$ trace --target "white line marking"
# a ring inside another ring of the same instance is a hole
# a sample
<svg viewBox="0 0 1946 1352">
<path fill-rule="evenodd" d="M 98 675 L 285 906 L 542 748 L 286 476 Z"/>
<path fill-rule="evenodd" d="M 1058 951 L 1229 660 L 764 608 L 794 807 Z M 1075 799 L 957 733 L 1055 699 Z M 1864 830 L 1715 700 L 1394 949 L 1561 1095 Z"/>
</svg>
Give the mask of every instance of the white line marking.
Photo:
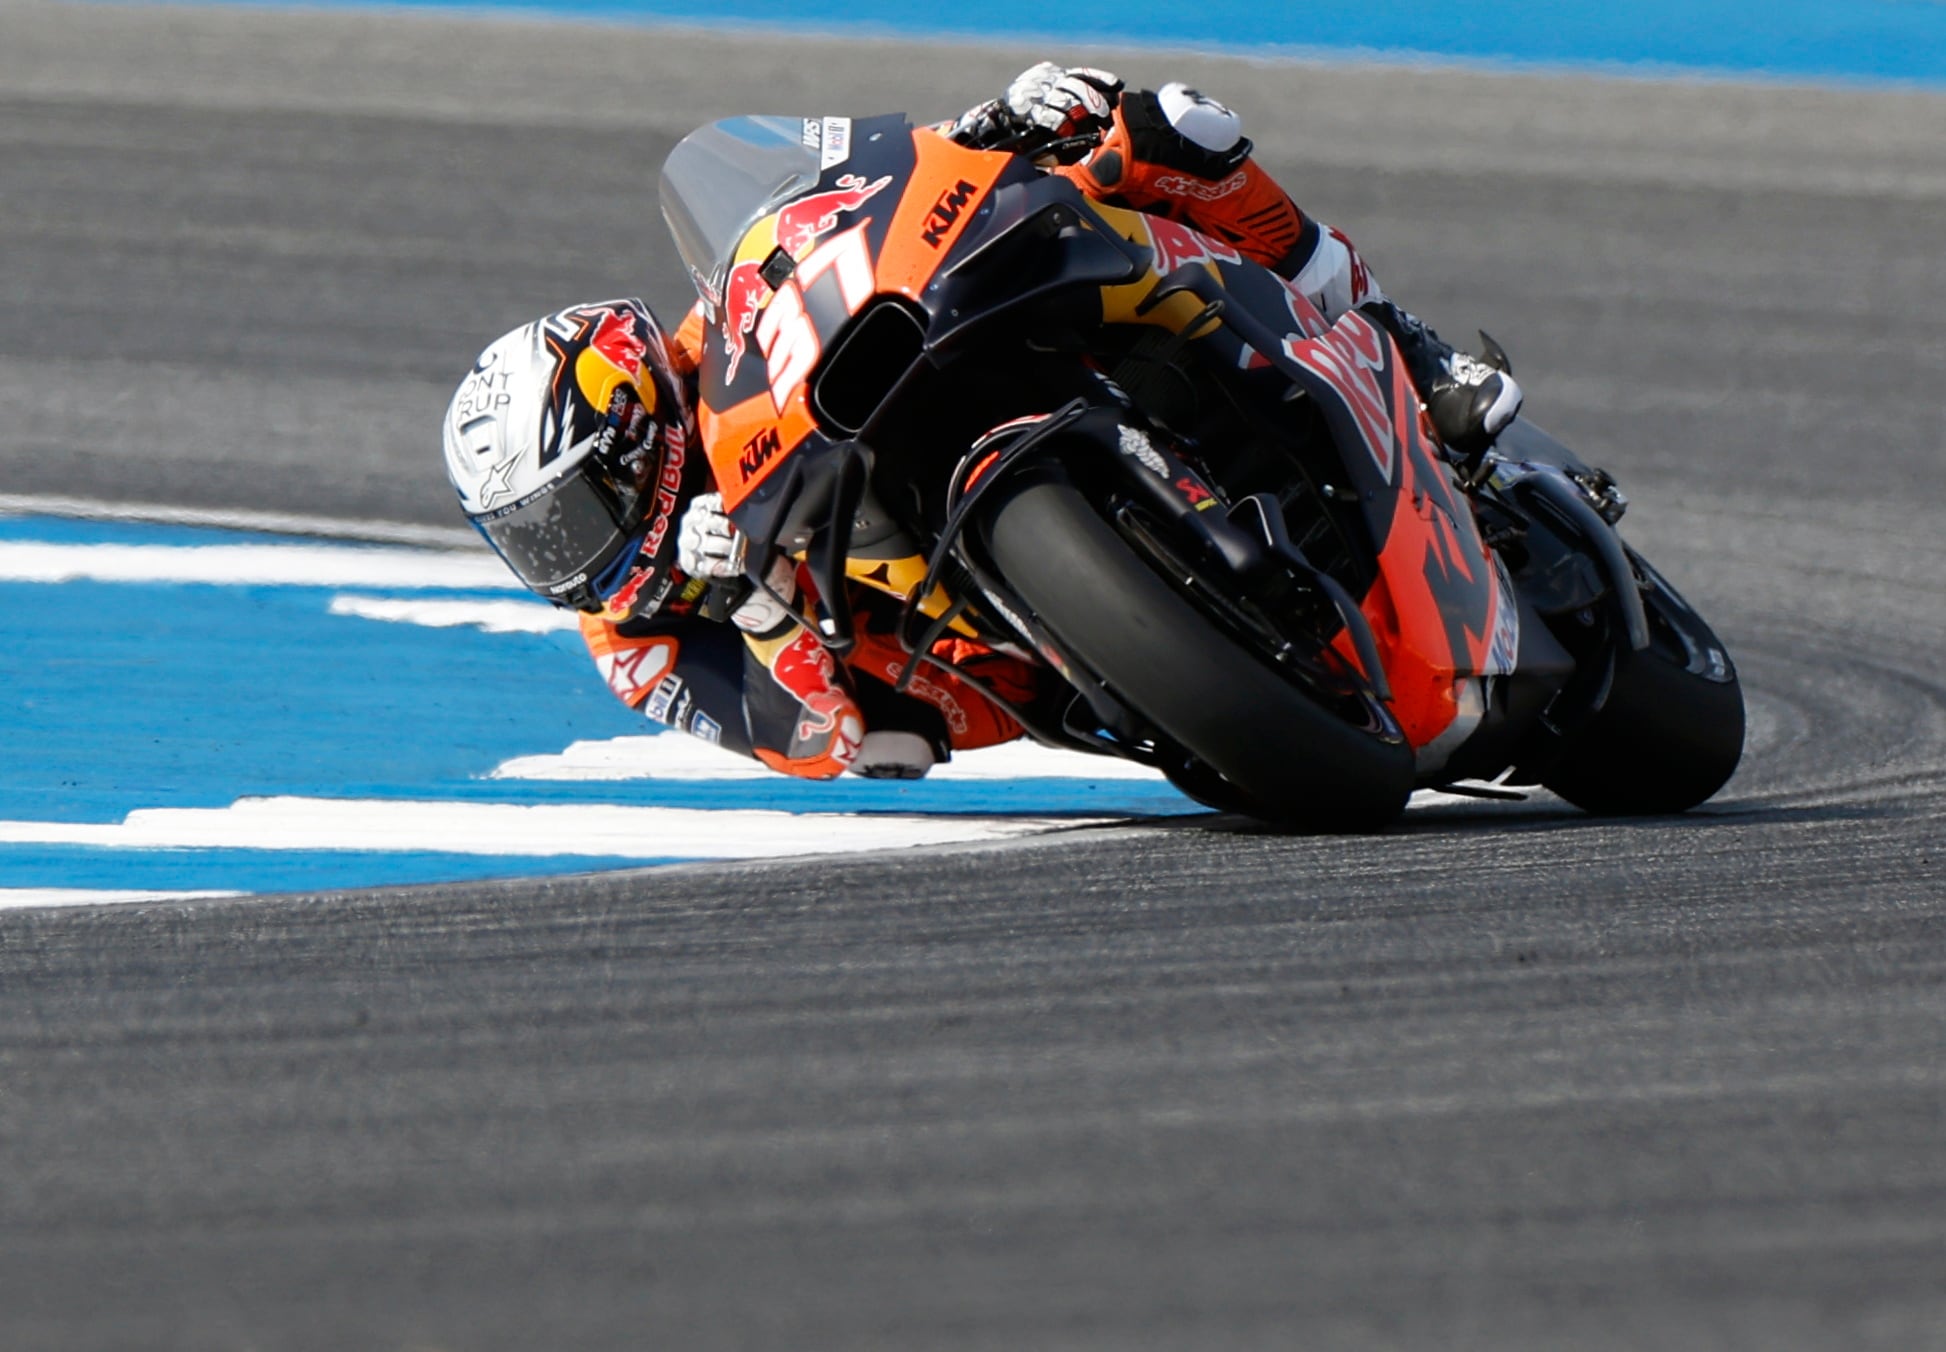
<svg viewBox="0 0 1946 1352">
<path fill-rule="evenodd" d="M 772 810 L 710 810 L 594 804 L 519 805 L 459 802 L 363 800 L 278 797 L 242 799 L 225 809 L 141 809 L 117 825 L 0 820 L 0 842 L 138 849 L 194 848 L 432 852 L 485 855 L 708 859 L 776 857 L 1007 839 L 1065 826 L 1105 824 L 1115 818 L 964 817 L 903 815 L 797 814 Z"/>
<path fill-rule="evenodd" d="M 232 891 L 160 891 L 50 888 L 0 888 L 0 910 L 156 901 L 202 899 L 240 896 L 245 894 Z"/>
<path fill-rule="evenodd" d="M 32 515 L 99 520 L 142 522 L 455 548 L 486 548 L 476 532 L 462 527 L 443 527 L 411 523 L 315 517 L 305 515 L 245 510 L 173 507 L 139 503 L 110 502 L 61 496 L 0 494 L 0 515 Z"/>
<path fill-rule="evenodd" d="M 679 780 L 688 781 L 748 780 L 775 782 L 777 773 L 758 763 L 686 735 L 671 733 L 577 741 L 559 753 L 519 757 L 504 762 L 491 773 L 490 778 L 559 781 Z M 1003 781 L 1027 778 L 1167 782 L 1160 773 L 1126 761 L 1045 747 L 1027 740 L 956 755 L 948 764 L 933 768 L 927 781 Z"/>
<path fill-rule="evenodd" d="M 379 587 L 404 590 L 418 589 L 521 590 L 500 560 L 491 554 L 362 546 L 247 544 L 176 547 L 156 545 L 95 545 L 0 541 L 0 582 L 56 583 L 87 581 L 127 584 L 279 585 L 325 587 Z"/>
<path fill-rule="evenodd" d="M 386 622 L 414 624 L 434 628 L 473 626 L 487 633 L 540 633 L 578 630 L 574 614 L 538 601 L 473 599 L 392 599 L 342 594 L 331 599 L 328 612 Z"/>
</svg>

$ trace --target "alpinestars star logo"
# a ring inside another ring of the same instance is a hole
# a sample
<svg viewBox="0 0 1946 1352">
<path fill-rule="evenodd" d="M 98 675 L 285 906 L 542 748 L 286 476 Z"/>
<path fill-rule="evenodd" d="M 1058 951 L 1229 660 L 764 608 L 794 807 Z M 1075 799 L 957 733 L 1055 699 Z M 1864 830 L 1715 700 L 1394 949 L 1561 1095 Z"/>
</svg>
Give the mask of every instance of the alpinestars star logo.
<svg viewBox="0 0 1946 1352">
<path fill-rule="evenodd" d="M 479 489 L 479 498 L 482 509 L 490 509 L 499 502 L 515 495 L 510 480 L 518 465 L 518 457 L 509 457 L 489 469 Z"/>
</svg>

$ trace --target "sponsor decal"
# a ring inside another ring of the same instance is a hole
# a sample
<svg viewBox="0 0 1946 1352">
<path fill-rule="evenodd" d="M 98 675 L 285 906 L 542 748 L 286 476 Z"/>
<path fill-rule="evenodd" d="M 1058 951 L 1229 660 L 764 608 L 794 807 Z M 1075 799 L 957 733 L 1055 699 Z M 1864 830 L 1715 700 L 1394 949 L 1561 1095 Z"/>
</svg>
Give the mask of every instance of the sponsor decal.
<svg viewBox="0 0 1946 1352">
<path fill-rule="evenodd" d="M 776 245 L 795 257 L 835 227 L 839 216 L 856 211 L 893 181 L 890 174 L 868 184 L 861 175 L 849 174 L 838 177 L 832 190 L 808 195 L 788 204 L 779 211 L 776 218 Z"/>
<path fill-rule="evenodd" d="M 1241 253 L 1224 243 L 1174 222 L 1158 217 L 1147 217 L 1144 222 L 1149 232 L 1156 270 L 1165 275 L 1186 264 L 1241 263 L 1243 259 Z"/>
<path fill-rule="evenodd" d="M 744 261 L 733 265 L 726 278 L 722 304 L 722 328 L 725 355 L 729 358 L 726 373 L 726 383 L 733 383 L 761 309 L 772 291 L 761 272 L 761 264 L 755 261 Z"/>
<path fill-rule="evenodd" d="M 653 449 L 652 444 L 645 444 L 641 434 L 647 410 L 635 396 L 632 386 L 618 383 L 609 398 L 605 424 L 594 440 L 593 453 L 599 458 L 607 458 L 619 436 L 631 447 L 621 459 L 622 467 L 639 474 L 641 463 L 647 453 Z"/>
<path fill-rule="evenodd" d="M 689 734 L 713 745 L 720 744 L 722 730 L 720 724 L 699 710 L 693 716 L 687 730 Z"/>
<path fill-rule="evenodd" d="M 924 676 L 915 674 L 908 683 L 907 689 L 910 694 L 931 704 L 940 711 L 950 731 L 957 735 L 964 735 L 971 724 L 964 709 L 950 691 L 928 680 Z M 883 663 L 883 672 L 887 680 L 895 685 L 904 671 L 904 663 L 892 659 Z"/>
<path fill-rule="evenodd" d="M 646 336 L 639 331 L 633 312 L 623 307 L 610 307 L 602 311 L 589 342 L 589 348 L 630 379 L 636 378 L 644 361 L 647 349 Z"/>
<path fill-rule="evenodd" d="M 657 481 L 653 521 L 644 537 L 643 552 L 651 556 L 659 553 L 678 506 L 686 455 L 686 431 L 680 422 L 667 425 L 662 462 Z"/>
<path fill-rule="evenodd" d="M 1160 453 L 1156 451 L 1148 436 L 1140 430 L 1125 425 L 1119 428 L 1118 436 L 1120 452 L 1137 460 L 1146 468 L 1157 476 L 1166 479 L 1169 472 L 1167 463 Z"/>
<path fill-rule="evenodd" d="M 673 666 L 679 647 L 674 639 L 659 639 L 595 656 L 597 668 L 613 693 L 625 703 L 632 706 L 640 700 L 644 692 Z"/>
<path fill-rule="evenodd" d="M 852 123 L 850 118 L 824 118 L 821 127 L 821 148 L 820 152 L 821 170 L 828 170 L 845 162 L 850 158 Z"/>
<path fill-rule="evenodd" d="M 964 209 L 978 190 L 975 184 L 960 179 L 953 187 L 940 194 L 928 213 L 921 237 L 928 246 L 936 250 L 940 247 L 942 241 L 959 219 Z"/>
<path fill-rule="evenodd" d="M 869 184 L 859 175 L 842 175 L 834 190 L 809 195 L 783 207 L 775 218 L 777 246 L 795 259 L 836 225 L 839 215 L 856 210 L 893 181 L 889 174 Z M 761 314 L 777 290 L 764 278 L 760 261 L 746 260 L 729 269 L 723 289 L 721 322 L 725 355 L 729 358 L 725 381 L 733 383 Z M 869 275 L 869 256 L 864 261 Z"/>
<path fill-rule="evenodd" d="M 666 429 L 664 454 L 656 485 L 652 515 L 637 552 L 638 565 L 631 571 L 617 590 L 604 601 L 603 617 L 618 621 L 632 616 L 643 604 L 643 591 L 657 577 L 660 570 L 655 560 L 667 538 L 679 504 L 686 453 L 686 434 L 681 424 L 672 424 Z M 660 603 L 674 584 L 674 576 L 665 576 L 653 601 Z"/>
<path fill-rule="evenodd" d="M 1221 200 L 1243 189 L 1247 180 L 1245 171 L 1240 170 L 1228 178 L 1220 181 L 1211 181 L 1183 175 L 1162 175 L 1153 180 L 1152 185 L 1157 192 L 1180 198 L 1186 197 L 1208 202 Z"/>
<path fill-rule="evenodd" d="M 491 508 L 504 499 L 515 496 L 516 491 L 509 482 L 519 466 L 519 456 L 515 455 L 501 461 L 488 469 L 478 488 L 478 497 L 482 511 Z"/>
<path fill-rule="evenodd" d="M 1184 499 L 1197 510 L 1206 510 L 1215 504 L 1215 500 L 1210 490 L 1190 477 L 1186 475 L 1177 479 L 1173 485 Z"/>
<path fill-rule="evenodd" d="M 1386 483 L 1392 482 L 1396 467 L 1390 411 L 1380 378 L 1388 372 L 1387 342 L 1372 324 L 1356 313 L 1347 315 L 1320 337 L 1308 341 L 1286 337 L 1283 350 L 1290 358 L 1331 384 L 1344 406 L 1351 412 L 1355 428 Z"/>
<path fill-rule="evenodd" d="M 806 150 L 820 153 L 822 146 L 822 120 L 814 118 L 804 118 L 802 122 L 801 143 Z"/>
<path fill-rule="evenodd" d="M 671 672 L 659 681 L 644 704 L 643 711 L 649 719 L 667 725 L 673 723 L 672 709 L 679 695 L 685 692 L 685 684 L 679 676 Z"/>
<path fill-rule="evenodd" d="M 779 651 L 770 668 L 772 678 L 798 701 L 803 713 L 795 732 L 796 743 L 809 743 L 828 735 L 834 739 L 830 755 L 846 765 L 854 758 L 864 730 L 855 705 L 837 680 L 834 662 L 829 653 L 808 629 L 800 629 L 794 638 Z"/>
<path fill-rule="evenodd" d="M 781 449 L 781 436 L 774 426 L 765 428 L 746 442 L 739 456 L 738 466 L 743 482 L 749 482 Z"/>
<path fill-rule="evenodd" d="M 659 571 L 653 564 L 634 568 L 627 576 L 620 587 L 610 596 L 604 599 L 602 614 L 604 618 L 619 622 L 630 618 L 641 599 L 643 590 Z"/>
<path fill-rule="evenodd" d="M 1503 561 L 1495 554 L 1492 559 L 1496 587 L 1496 614 L 1483 674 L 1510 674 L 1516 669 L 1519 643 L 1519 619 L 1518 608 L 1510 578 Z"/>
</svg>

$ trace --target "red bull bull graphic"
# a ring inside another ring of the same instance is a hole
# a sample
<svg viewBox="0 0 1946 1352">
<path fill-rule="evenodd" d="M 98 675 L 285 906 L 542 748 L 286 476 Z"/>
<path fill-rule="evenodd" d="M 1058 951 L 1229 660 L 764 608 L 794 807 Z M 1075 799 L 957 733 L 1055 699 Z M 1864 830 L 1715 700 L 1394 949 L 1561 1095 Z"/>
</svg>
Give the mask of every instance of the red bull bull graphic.
<svg viewBox="0 0 1946 1352">
<path fill-rule="evenodd" d="M 894 180 L 888 174 L 868 184 L 862 176 L 848 173 L 835 180 L 835 190 L 808 195 L 785 206 L 776 214 L 777 245 L 796 258 L 822 235 L 835 228 L 839 215 L 856 211 Z"/>
<path fill-rule="evenodd" d="M 631 379 L 637 375 L 647 351 L 647 341 L 631 311 L 616 306 L 603 312 L 589 343 L 591 349 Z"/>
<path fill-rule="evenodd" d="M 860 175 L 849 174 L 838 177 L 835 190 L 807 195 L 783 207 L 773 219 L 777 246 L 800 261 L 807 250 L 836 226 L 839 216 L 856 211 L 893 181 L 889 174 L 869 183 Z M 725 381 L 733 383 L 759 316 L 774 290 L 761 274 L 762 260 L 747 260 L 733 265 L 725 280 L 721 302 L 724 351 L 728 359 Z"/>
<path fill-rule="evenodd" d="M 723 288 L 722 321 L 725 354 L 728 358 L 725 381 L 733 384 L 761 310 L 772 290 L 761 274 L 760 264 L 754 260 L 736 263 L 728 274 Z"/>
</svg>

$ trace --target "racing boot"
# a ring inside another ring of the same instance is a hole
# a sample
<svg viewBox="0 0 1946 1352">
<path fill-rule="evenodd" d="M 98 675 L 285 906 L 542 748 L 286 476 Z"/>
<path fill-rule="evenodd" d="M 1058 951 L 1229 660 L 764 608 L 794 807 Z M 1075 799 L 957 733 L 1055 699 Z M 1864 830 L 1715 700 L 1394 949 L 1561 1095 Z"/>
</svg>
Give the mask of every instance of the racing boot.
<svg viewBox="0 0 1946 1352">
<path fill-rule="evenodd" d="M 1519 413 L 1524 394 L 1513 377 L 1504 351 L 1482 332 L 1485 361 L 1445 343 L 1428 325 L 1387 299 L 1360 304 L 1358 311 L 1393 336 L 1404 357 L 1408 371 L 1442 442 L 1454 459 L 1469 471 L 1476 470 L 1499 434 Z"/>
</svg>

